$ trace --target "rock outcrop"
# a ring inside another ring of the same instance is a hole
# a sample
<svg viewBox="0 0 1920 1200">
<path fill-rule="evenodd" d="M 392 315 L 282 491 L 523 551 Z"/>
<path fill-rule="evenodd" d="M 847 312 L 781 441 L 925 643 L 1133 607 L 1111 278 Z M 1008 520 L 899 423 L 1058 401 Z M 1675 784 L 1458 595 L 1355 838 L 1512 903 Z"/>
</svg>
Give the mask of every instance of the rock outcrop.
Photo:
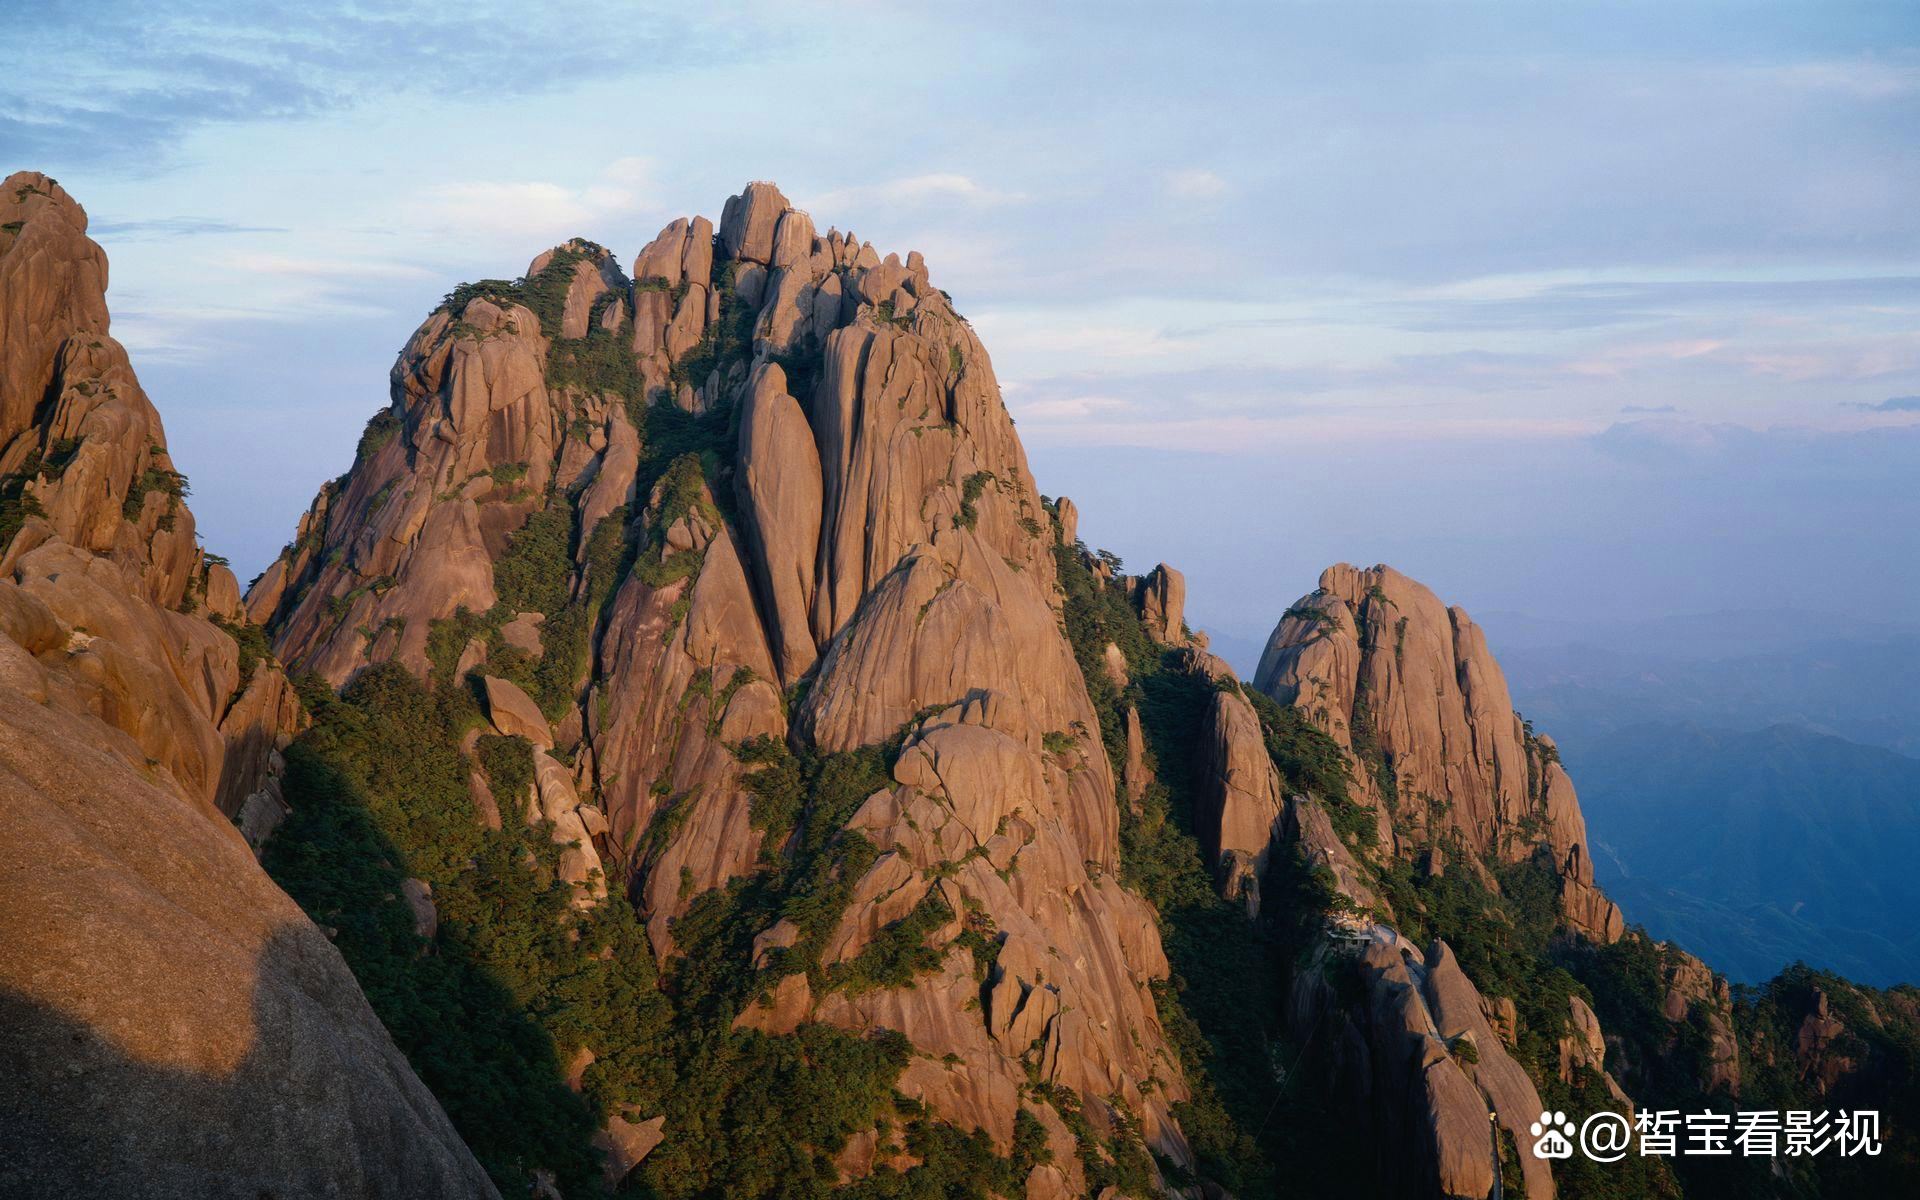
<svg viewBox="0 0 1920 1200">
<path fill-rule="evenodd" d="M 756 816 L 750 778 L 773 745 L 816 756 L 894 745 L 891 786 L 874 792 L 844 826 L 876 849 L 822 948 L 816 975 L 782 975 L 741 1021 L 778 1034 L 806 1021 L 903 1032 L 920 1052 L 898 1086 L 941 1118 L 1008 1146 L 1035 1082 L 1073 1093 L 1096 1131 L 1130 1128 L 1172 1163 L 1192 1160 L 1171 1108 L 1187 1095 L 1148 986 L 1167 973 L 1152 909 L 1117 882 L 1119 795 L 1081 675 L 1061 629 L 1053 530 L 982 345 L 914 253 L 902 259 L 832 229 L 822 234 L 770 184 L 753 183 L 726 204 L 720 222 L 676 220 L 638 253 L 630 280 L 602 249 L 577 240 L 536 259 L 520 282 L 460 288 L 411 337 L 392 373 L 391 405 L 370 423 L 352 470 L 318 495 L 295 538 L 246 598 L 284 660 L 342 685 L 371 665 L 393 661 L 444 688 L 480 679 L 495 726 L 543 745 L 601 825 L 580 843 L 643 915 L 656 954 L 673 961 L 676 922 L 699 897 L 765 870 L 791 848 Z M 941 964 L 909 985 L 848 992 L 816 987 L 913 913 L 946 911 L 923 940 Z M 1163 568 L 1147 582 L 1148 601 L 1171 635 L 1182 633 L 1180 577 Z M 1059 1117 L 1041 1106 L 1062 1150 L 1046 1170 L 1077 1188 L 1085 1181 Z M 756 958 L 767 969 L 797 937 L 790 923 L 763 931 Z M 978 981 L 966 945 L 985 937 L 994 967 Z M 537 614 L 538 654 L 506 632 Z"/>
<path fill-rule="evenodd" d="M 1203 724 L 1194 827 L 1222 895 L 1260 912 L 1260 883 L 1284 854 L 1325 887 L 1329 905 L 1316 962 L 1297 976 L 1288 1008 L 1290 1026 L 1306 1039 L 1329 1027 L 1325 1085 L 1360 1122 L 1421 1154 L 1397 1156 L 1382 1182 L 1412 1194 L 1485 1197 L 1502 1174 L 1519 1172 L 1530 1197 L 1555 1194 L 1549 1163 L 1520 1152 L 1542 1107 L 1539 1085 L 1515 1056 L 1523 1026 L 1513 995 L 1483 994 L 1443 939 L 1422 950 L 1394 928 L 1399 917 L 1423 920 L 1423 906 L 1396 879 L 1463 873 L 1469 888 L 1500 893 L 1500 871 L 1526 861 L 1544 864 L 1558 888 L 1558 929 L 1605 944 L 1623 936 L 1620 910 L 1594 886 L 1584 820 L 1555 746 L 1513 711 L 1505 680 L 1478 627 L 1460 610 L 1446 608 L 1428 589 L 1383 566 L 1361 572 L 1342 564 L 1324 572 L 1318 589 L 1289 608 L 1270 639 L 1254 684 L 1265 697 L 1294 710 L 1329 749 L 1296 738 L 1292 754 L 1340 759 L 1344 784 L 1328 783 L 1329 795 L 1291 794 L 1267 739 L 1294 737 L 1256 711 L 1231 672 L 1178 623 L 1180 578 L 1163 567 L 1128 587 L 1144 629 L 1213 686 L 1210 710 Z M 1576 996 L 1543 1033 L 1559 1048 L 1559 1061 L 1545 1069 L 1556 1084 L 1598 1075 L 1613 1102 L 1631 1104 L 1605 1068 L 1604 1036 L 1596 1014 Z M 1675 967 L 1668 1007 L 1707 1007 L 1712 1031 L 1726 1030 L 1713 984 Z M 1737 1085 L 1717 1049 L 1712 1083 Z"/>
<path fill-rule="evenodd" d="M 1162 563 L 1134 584 L 1134 603 L 1140 611 L 1143 625 L 1155 640 L 1176 647 L 1188 644 L 1188 633 L 1184 621 L 1186 586 L 1182 573 Z"/>
<path fill-rule="evenodd" d="M 1667 964 L 1664 996 L 1661 1003 L 1661 1014 L 1677 1028 L 1696 1018 L 1705 1034 L 1700 1085 L 1708 1092 L 1723 1090 L 1730 1096 L 1738 1097 L 1741 1085 L 1739 1051 L 1733 1027 L 1731 990 L 1728 982 L 1696 958 L 1674 947 L 1662 946 Z"/>
<path fill-rule="evenodd" d="M 1248 700 L 1236 690 L 1215 691 L 1201 749 L 1200 794 L 1194 823 L 1202 848 L 1215 867 L 1217 887 L 1226 898 L 1244 901 L 1251 916 L 1259 913 L 1259 881 L 1277 837 L 1283 809 L 1283 783 L 1268 752 L 1259 720 Z"/>
<path fill-rule="evenodd" d="M 86 214 L 52 179 L 23 172 L 0 188 L 0 846 L 0 1184 L 0 1193 L 45 1196 L 494 1196 L 494 1189 L 381 1027 L 329 940 L 264 876 L 253 855 L 282 813 L 279 750 L 301 716 L 287 679 L 244 626 L 232 573 L 200 548 L 161 423 L 107 323 L 105 254 L 86 235 Z"/>
<path fill-rule="evenodd" d="M 1308 870 L 1325 870 L 1330 877 L 1334 892 L 1358 913 L 1378 911 L 1383 905 L 1368 881 L 1370 873 L 1335 831 L 1322 803 L 1311 796 L 1297 795 L 1288 799 L 1285 814 L 1284 837 L 1297 847 Z"/>
<path fill-rule="evenodd" d="M 1331 1032 L 1321 1035 L 1338 1048 L 1338 1076 L 1328 1090 L 1364 1107 L 1380 1138 L 1396 1149 L 1377 1163 L 1384 1185 L 1406 1194 L 1480 1198 L 1492 1194 L 1505 1157 L 1508 1169 L 1521 1171 L 1527 1195 L 1552 1197 L 1556 1192 L 1549 1163 L 1512 1149 L 1532 1145 L 1526 1129 L 1543 1109 L 1538 1089 L 1484 1015 L 1487 1005 L 1444 941 L 1435 941 L 1423 951 L 1389 928 L 1375 925 L 1322 948 L 1324 968 L 1351 959 L 1365 1002 L 1345 1005 L 1321 974 L 1302 974 L 1291 1001 L 1295 1018 Z"/>
<path fill-rule="evenodd" d="M 1683 951 L 1648 941 L 1594 884 L 1585 820 L 1554 743 L 1519 717 L 1479 627 L 1391 568 L 1335 566 L 1278 623 L 1251 689 L 1185 624 L 1185 578 L 1164 563 L 1140 578 L 1079 543 L 1075 504 L 1039 495 L 983 346 L 917 254 L 884 256 L 752 182 L 712 221 L 674 220 L 632 262 L 579 238 L 535 256 L 522 278 L 460 286 L 410 336 L 347 472 L 321 489 L 287 546 L 243 598 L 224 562 L 202 551 L 160 420 L 107 327 L 105 260 L 78 205 L 48 178 L 16 174 L 0 197 L 0 846 L 0 1193 L 62 1196 L 496 1196 L 493 1185 L 376 1019 L 330 939 L 362 922 L 386 940 L 380 978 L 509 965 L 513 1037 L 482 1036 L 528 1069 L 539 1152 L 483 1144 L 485 1119 L 461 1125 L 515 1190 L 769 1191 L 792 1165 L 885 1193 L 934 1191 L 900 1172 L 996 1172 L 996 1196 L 1214 1199 L 1277 1108 L 1317 1106 L 1369 1139 L 1351 1190 L 1440 1197 L 1555 1196 L 1553 1165 L 1528 1153 L 1532 1121 L 1567 1098 L 1618 1108 L 1796 1088 L 1836 1107 L 1911 1075 L 1920 1004 L 1795 967 L 1758 1003 Z M 381 834 L 379 901 L 344 896 L 318 929 L 260 871 L 255 857 L 288 812 L 281 752 L 304 718 L 281 661 L 340 689 L 295 752 L 302 782 L 344 762 L 379 766 L 336 790 Z M 718 1101 L 764 1087 L 814 1131 L 756 1160 L 790 1125 Z M 1242 1014 L 1201 974 L 1216 968 L 1269 998 Z M 1253 1051 L 1205 1088 L 1208 1048 Z M 1576 969 L 1632 973 L 1631 987 L 1579 987 Z M 779 1074 L 847 1094 L 794 1101 Z"/>
<path fill-rule="evenodd" d="M 1561 879 L 1568 921 L 1597 941 L 1617 940 L 1624 926 L 1618 908 L 1595 888 L 1585 826 L 1573 788 L 1551 740 L 1537 736 L 1513 708 L 1505 679 L 1481 631 L 1462 609 L 1445 607 L 1430 590 L 1384 565 L 1362 571 L 1342 563 L 1323 572 L 1317 589 L 1289 608 L 1269 639 L 1253 683 L 1276 701 L 1297 708 L 1354 758 L 1357 796 L 1377 814 L 1382 842 L 1406 858 L 1456 839 L 1472 854 L 1512 863 L 1544 851 Z"/>
</svg>

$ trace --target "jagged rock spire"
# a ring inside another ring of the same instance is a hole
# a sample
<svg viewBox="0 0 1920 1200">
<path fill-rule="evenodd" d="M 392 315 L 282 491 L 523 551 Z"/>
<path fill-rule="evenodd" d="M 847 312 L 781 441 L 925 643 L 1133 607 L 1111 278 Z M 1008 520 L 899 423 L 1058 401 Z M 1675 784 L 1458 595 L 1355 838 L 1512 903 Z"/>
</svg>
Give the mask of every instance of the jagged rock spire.
<svg viewBox="0 0 1920 1200">
<path fill-rule="evenodd" d="M 284 658 L 338 683 L 389 659 L 436 681 L 525 669 L 508 630 L 538 627 L 538 662 L 527 683 L 577 795 L 595 865 L 637 902 L 659 954 L 674 954 L 673 921 L 697 898 L 779 855 L 756 820 L 739 747 L 760 738 L 825 753 L 898 742 L 892 786 L 873 795 L 846 824 L 879 851 L 824 945 L 823 969 L 843 968 L 907 911 L 942 906 L 952 919 L 929 936 L 944 965 L 930 977 L 854 999 L 792 977 L 746 1021 L 781 1032 L 803 1019 L 904 1032 L 923 1052 L 899 1085 L 942 1116 L 1008 1144 L 1031 1071 L 1079 1096 L 1092 1114 L 1130 1108 L 1149 1144 L 1176 1162 L 1191 1158 L 1170 1106 L 1186 1094 L 1147 985 L 1167 972 L 1152 910 L 1117 883 L 1118 805 L 1096 718 L 1060 625 L 1051 525 L 982 345 L 914 252 L 902 258 L 815 223 L 768 183 L 753 183 L 725 204 L 718 229 L 700 217 L 672 221 L 636 255 L 630 283 L 595 248 L 574 242 L 538 257 L 520 282 L 460 288 L 412 336 L 394 369 L 391 405 L 371 423 L 351 471 L 322 491 L 288 547 L 247 598 Z M 988 1007 L 958 938 L 964 913 L 1000 945 Z M 1080 1181 L 1073 1141 L 1059 1117 L 1043 1106 L 1060 1180 Z"/>
</svg>

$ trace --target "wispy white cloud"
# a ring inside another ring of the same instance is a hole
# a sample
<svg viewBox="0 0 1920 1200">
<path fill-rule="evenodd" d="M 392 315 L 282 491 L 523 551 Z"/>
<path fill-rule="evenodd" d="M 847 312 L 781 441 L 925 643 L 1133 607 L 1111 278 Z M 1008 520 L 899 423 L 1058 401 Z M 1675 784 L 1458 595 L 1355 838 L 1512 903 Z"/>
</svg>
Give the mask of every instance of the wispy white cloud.
<svg viewBox="0 0 1920 1200">
<path fill-rule="evenodd" d="M 1775 85 L 1789 89 L 1833 93 L 1864 100 L 1884 100 L 1920 93 L 1920 64 L 1858 58 L 1843 60 L 1816 60 L 1753 69 Z"/>
<path fill-rule="evenodd" d="M 415 265 L 381 260 L 304 257 L 270 253 L 251 253 L 231 256 L 226 262 L 240 270 L 260 275 L 333 280 L 371 279 L 408 279 L 431 278 L 434 273 L 426 268 Z"/>
<path fill-rule="evenodd" d="M 1116 315 L 1065 313 L 1030 309 L 1004 310 L 981 312 L 972 318 L 973 324 L 997 359 L 1045 358 L 1083 364 L 1105 361 L 1157 358 L 1180 352 L 1183 348 L 1150 321 L 1139 321 Z"/>
<path fill-rule="evenodd" d="M 1420 418 L 1397 412 L 1361 413 L 1325 410 L 1274 415 L 1214 415 L 1168 418 L 1040 420 L 1021 417 L 1021 428 L 1026 439 L 1041 447 L 1070 446 L 1128 447 L 1148 450 L 1197 452 L 1237 457 L 1289 449 L 1304 445 L 1421 444 L 1563 440 L 1594 436 L 1603 428 L 1598 422 L 1575 418 L 1498 419 L 1474 417 Z"/>
<path fill-rule="evenodd" d="M 1565 363 L 1564 369 L 1573 374 L 1618 379 L 1640 369 L 1690 360 L 1713 354 L 1726 346 L 1725 341 L 1714 339 L 1679 339 L 1648 342 L 1629 342 L 1608 346 L 1593 355 L 1576 358 Z"/>
<path fill-rule="evenodd" d="M 1068 423 L 1095 420 L 1107 421 L 1118 415 L 1137 412 L 1139 407 L 1135 402 L 1120 397 L 1087 394 L 1048 397 L 1021 402 L 1018 389 L 1009 389 L 1009 408 L 1018 420 L 1040 423 Z"/>
<path fill-rule="evenodd" d="M 817 216 L 830 215 L 835 209 L 882 205 L 922 206 L 937 205 L 983 208 L 1020 203 L 1028 198 L 1021 192 L 987 187 L 966 174 L 955 172 L 929 172 L 868 184 L 835 189 L 805 198 L 803 206 Z"/>
<path fill-rule="evenodd" d="M 304 290 L 286 295 L 280 303 L 229 305 L 170 299 L 115 308 L 112 333 L 126 348 L 136 367 L 212 362 L 265 342 L 267 326 L 310 326 L 316 318 L 397 317 L 389 308 L 325 292 Z"/>
<path fill-rule="evenodd" d="M 649 161 L 631 156 L 611 162 L 595 180 L 580 186 L 541 180 L 468 180 L 432 185 L 401 206 L 404 218 L 436 231 L 473 235 L 509 235 L 520 241 L 544 237 L 561 238 L 618 218 L 635 216 L 659 203 Z"/>
<path fill-rule="evenodd" d="M 116 241 L 123 241 L 220 235 L 261 234 L 284 234 L 290 231 L 286 227 L 246 224 L 201 217 L 177 217 L 123 220 L 92 220 L 87 231 L 95 239 L 110 238 Z"/>
<path fill-rule="evenodd" d="M 1162 177 L 1162 185 L 1167 193 L 1177 199 L 1190 200 L 1211 200 L 1223 197 L 1231 190 L 1226 180 L 1214 171 L 1202 168 L 1185 168 L 1166 172 Z"/>
<path fill-rule="evenodd" d="M 1802 355 L 1772 359 L 1758 355 L 1750 361 L 1754 369 L 1779 374 L 1792 381 L 1853 380 L 1869 380 L 1911 375 L 1920 371 L 1920 343 L 1916 343 L 1914 334 L 1904 339 L 1857 343 L 1836 347 L 1825 353 Z"/>
<path fill-rule="evenodd" d="M 319 0 L 290 23 L 247 0 L 190 23 L 130 0 L 58 5 L 0 51 L 0 142 L 59 175 L 95 212 L 114 267 L 115 332 L 141 345 L 136 363 L 201 356 L 167 411 L 260 405 L 249 371 L 311 340 L 376 402 L 394 346 L 456 279 L 515 274 L 537 250 L 579 233 L 628 253 L 671 216 L 717 208 L 745 177 L 779 178 L 822 225 L 853 226 L 883 251 L 919 249 L 986 340 L 1024 435 L 1037 443 L 1206 447 L 1260 480 L 1244 512 L 1268 501 L 1275 450 L 1348 438 L 1435 468 L 1431 512 L 1471 498 L 1487 474 L 1465 437 L 1579 439 L 1637 407 L 1756 427 L 1796 417 L 1887 428 L 1916 414 L 1853 408 L 1920 391 L 1920 210 L 1914 207 L 1917 40 L 1879 20 L 1826 16 L 1816 0 L 1755 11 L 1734 45 L 1715 16 L 1678 6 L 1620 15 L 1558 8 L 1553 53 L 1538 30 L 1489 30 L 1416 7 L 1385 18 L 1362 5 L 1312 14 L 1240 5 L 1201 27 L 1122 7 L 1091 18 L 1032 4 L 992 15 L 878 5 L 853 22 L 773 3 L 665 16 L 574 1 L 502 22 L 507 0 L 389 11 Z M 1291 458 L 1289 473 L 1338 462 L 1326 486 L 1301 491 L 1325 524 L 1357 501 L 1326 502 L 1354 478 L 1398 478 L 1359 451 Z M 360 432 L 357 418 L 263 470 L 332 475 Z M 822 61 L 902 61 L 917 63 L 882 90 L 820 87 Z M 313 411 L 351 389 L 288 369 L 273 392 L 284 408 Z M 1551 478 L 1534 441 L 1512 442 L 1516 478 Z M 1050 44 L 1072 41 L 1088 52 L 1033 69 Z M 247 491 L 230 523 L 262 522 Z M 386 308 L 377 322 L 313 320 Z"/>
<path fill-rule="evenodd" d="M 41 154 L 113 159 L 135 170 L 149 170 L 176 154 L 180 140 L 211 124 L 312 119 L 409 92 L 466 99 L 537 97 L 592 80 L 622 77 L 646 63 L 655 73 L 687 60 L 755 61 L 770 40 L 733 14 L 563 0 L 530 7 L 507 0 L 473 0 L 458 7 L 415 0 L 378 5 L 322 0 L 290 6 L 239 0 L 221 4 L 159 5 L 131 0 L 95 0 L 86 4 L 38 4 L 32 21 L 11 21 L 0 45 L 0 144 Z"/>
</svg>

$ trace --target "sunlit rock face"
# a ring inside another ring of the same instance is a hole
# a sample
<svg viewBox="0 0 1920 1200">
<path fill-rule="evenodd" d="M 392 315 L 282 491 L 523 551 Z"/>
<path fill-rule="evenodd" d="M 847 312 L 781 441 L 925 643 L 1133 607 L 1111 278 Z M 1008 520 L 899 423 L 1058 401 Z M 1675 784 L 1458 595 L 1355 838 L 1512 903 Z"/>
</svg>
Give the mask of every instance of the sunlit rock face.
<svg viewBox="0 0 1920 1200">
<path fill-rule="evenodd" d="M 352 469 L 320 493 L 287 548 L 245 599 L 284 660 L 341 686 L 372 665 L 394 660 L 426 679 L 498 672 L 513 625 L 537 629 L 548 686 L 512 726 L 568 763 L 575 796 L 603 822 L 582 844 L 610 888 L 637 903 L 661 958 L 676 952 L 673 924 L 700 896 L 757 871 L 780 850 L 755 823 L 741 745 L 761 738 L 820 753 L 893 743 L 892 780 L 847 821 L 878 850 L 824 948 L 824 969 L 852 963 L 883 929 L 918 909 L 951 914 L 925 938 L 944 966 L 908 987 L 816 995 L 792 977 L 742 1020 L 778 1032 L 804 1021 L 905 1032 L 919 1052 L 899 1086 L 943 1118 L 1009 1145 L 1022 1106 L 1045 1123 L 1058 1150 L 1043 1179 L 1082 1186 L 1072 1140 L 1053 1110 L 1026 1098 L 1035 1081 L 1073 1091 L 1099 1131 L 1125 1119 L 1171 1162 L 1191 1159 L 1170 1107 L 1187 1095 L 1148 986 L 1167 972 L 1152 909 L 1117 882 L 1119 800 L 1092 706 L 1061 627 L 1052 516 L 1043 505 L 984 348 L 915 252 L 904 259 L 814 222 L 767 183 L 753 183 L 724 205 L 720 221 L 677 219 L 637 253 L 630 279 L 604 249 L 575 241 L 540 256 L 514 288 L 458 292 L 412 335 L 392 372 L 391 406 L 373 422 Z M 537 604 L 509 566 L 516 537 L 544 517 L 565 541 L 563 578 Z M 969 929 L 996 942 L 998 959 L 983 982 L 959 936 Z M 1160 580 L 1156 613 L 1178 627 L 1181 593 Z M 566 635 L 561 612 L 588 597 L 592 616 Z"/>
<path fill-rule="evenodd" d="M 50 178 L 22 172 L 0 184 L 0 847 L 0 1193 L 28 1196 L 495 1195 L 491 1184 L 388 1038 L 332 944 L 260 870 L 253 853 L 283 814 L 279 751 L 302 717 L 286 677 L 245 628 L 237 585 L 223 562 L 201 551 L 161 422 L 108 326 L 105 253 L 87 237 L 85 212 Z"/>
<path fill-rule="evenodd" d="M 1537 735 L 1513 708 L 1506 680 L 1479 627 L 1459 607 L 1446 607 L 1428 588 L 1383 565 L 1362 571 L 1342 563 L 1323 571 L 1317 589 L 1290 606 L 1270 637 L 1253 683 L 1260 690 L 1303 713 L 1355 757 L 1357 793 L 1378 815 L 1382 843 L 1409 857 L 1430 844 L 1456 836 L 1475 855 L 1517 863 L 1544 849 L 1561 878 L 1570 923 L 1599 941 L 1615 941 L 1624 927 L 1618 908 L 1595 888 L 1586 828 L 1574 790 L 1550 738 Z"/>
<path fill-rule="evenodd" d="M 1285 610 L 1268 643 L 1250 693 L 1168 615 L 1184 591 L 1162 569 L 1130 586 L 1143 626 L 1167 647 L 1192 643 L 1183 660 L 1216 688 L 1203 727 L 1193 826 L 1222 895 L 1272 919 L 1260 883 L 1282 861 L 1295 862 L 1323 885 L 1331 901 L 1319 943 L 1294 980 L 1286 1015 L 1297 1036 L 1327 1045 L 1320 1083 L 1353 1121 L 1400 1148 L 1377 1166 L 1379 1183 L 1414 1194 L 1484 1197 L 1503 1175 L 1537 1197 L 1555 1194 L 1549 1163 L 1517 1152 L 1542 1107 L 1540 1088 L 1521 1060 L 1515 998 L 1505 991 L 1484 992 L 1444 939 L 1413 943 L 1395 926 L 1429 918 L 1394 880 L 1457 873 L 1473 888 L 1498 897 L 1503 870 L 1529 862 L 1546 871 L 1556 935 L 1609 944 L 1623 935 L 1621 911 L 1594 886 L 1584 820 L 1554 744 L 1513 711 L 1505 679 L 1477 625 L 1422 585 L 1385 566 L 1361 570 L 1342 564 L 1326 569 L 1317 588 Z M 1269 698 L 1321 733 L 1343 781 L 1339 795 L 1290 794 L 1268 740 L 1282 735 L 1251 701 Z M 1593 1010 L 1575 995 L 1555 1021 L 1561 1083 L 1591 1071 L 1613 1100 L 1628 1103 L 1617 1081 L 1605 1072 L 1604 1036 Z M 1712 974 L 1682 953 L 1666 950 L 1675 963 L 1671 988 L 1713 1006 Z M 1723 1067 L 1710 1086 L 1728 1084 Z M 1484 981 L 1510 991 L 1510 980 Z"/>
</svg>

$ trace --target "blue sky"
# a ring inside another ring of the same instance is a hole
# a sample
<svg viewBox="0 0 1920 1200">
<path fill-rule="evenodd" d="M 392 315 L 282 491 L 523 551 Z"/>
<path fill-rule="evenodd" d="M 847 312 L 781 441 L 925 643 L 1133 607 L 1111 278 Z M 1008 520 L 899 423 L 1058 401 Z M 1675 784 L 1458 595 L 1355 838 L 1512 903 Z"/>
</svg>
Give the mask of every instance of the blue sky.
<svg viewBox="0 0 1920 1200">
<path fill-rule="evenodd" d="M 1194 618 L 1232 639 L 1256 639 L 1329 560 L 1391 561 L 1468 606 L 1580 617 L 1741 607 L 1828 607 L 1840 593 L 1920 612 L 1920 70 L 1920 9 L 1828 2 L 1813 4 L 1055 6 L 470 4 L 466 5 L 43 4 L 0 45 L 0 167 L 48 170 L 86 204 L 112 261 L 115 327 L 165 417 L 208 541 L 251 575 L 285 539 L 318 483 L 344 469 L 405 335 L 456 281 L 516 273 L 547 244 L 580 233 L 631 257 L 673 215 L 711 214 L 749 178 L 771 178 L 818 219 L 897 250 L 919 249 L 987 341 L 1044 489 L 1076 495 L 1087 535 L 1142 567 L 1162 557 L 1189 571 Z"/>
</svg>

